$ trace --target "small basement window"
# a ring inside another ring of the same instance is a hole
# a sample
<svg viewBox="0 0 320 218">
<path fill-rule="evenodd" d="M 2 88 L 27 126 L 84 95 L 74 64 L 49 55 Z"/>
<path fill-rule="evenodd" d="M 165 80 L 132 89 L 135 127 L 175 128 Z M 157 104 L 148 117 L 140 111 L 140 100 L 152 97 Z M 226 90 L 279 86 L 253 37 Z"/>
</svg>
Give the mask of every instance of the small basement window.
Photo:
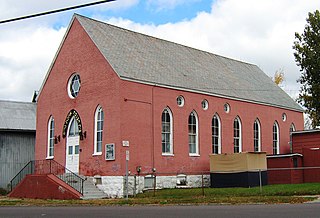
<svg viewBox="0 0 320 218">
<path fill-rule="evenodd" d="M 149 189 L 154 188 L 154 176 L 152 175 L 148 175 L 144 177 L 144 187 L 145 189 Z"/>
<path fill-rule="evenodd" d="M 177 174 L 177 186 L 186 186 L 187 184 L 187 176 L 183 174 L 179 174 L 178 176 Z"/>
<path fill-rule="evenodd" d="M 95 176 L 94 177 L 94 181 L 95 185 L 101 185 L 102 184 L 102 180 L 101 176 L 97 175 Z"/>
</svg>

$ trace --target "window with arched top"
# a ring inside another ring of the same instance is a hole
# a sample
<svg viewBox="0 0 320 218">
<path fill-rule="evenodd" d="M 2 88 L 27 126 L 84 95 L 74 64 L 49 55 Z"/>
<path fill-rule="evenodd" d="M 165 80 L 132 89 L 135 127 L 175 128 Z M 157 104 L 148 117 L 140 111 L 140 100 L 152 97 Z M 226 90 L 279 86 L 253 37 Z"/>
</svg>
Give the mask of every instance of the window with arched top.
<svg viewBox="0 0 320 218">
<path fill-rule="evenodd" d="M 104 114 L 103 110 L 101 106 L 98 106 L 95 112 L 95 127 L 94 144 L 94 154 L 102 154 L 102 146 L 103 132 L 104 118 Z"/>
<path fill-rule="evenodd" d="M 280 150 L 279 145 L 279 126 L 276 120 L 273 125 L 273 154 L 277 154 L 281 153 L 278 151 Z"/>
<path fill-rule="evenodd" d="M 294 123 L 291 123 L 289 130 L 290 140 L 289 145 L 290 143 L 290 152 L 292 153 L 293 152 L 292 141 L 292 132 L 296 131 L 296 129 Z"/>
<path fill-rule="evenodd" d="M 169 108 L 165 108 L 162 113 L 161 120 L 162 118 L 162 135 L 161 133 L 162 141 L 162 154 L 164 155 L 169 154 L 173 154 L 173 118 L 171 110 Z"/>
<path fill-rule="evenodd" d="M 234 120 L 234 126 L 233 124 L 234 132 L 234 153 L 238 153 L 242 152 L 242 133 L 241 122 L 239 117 L 236 117 Z"/>
<path fill-rule="evenodd" d="M 51 116 L 48 122 L 48 134 L 47 151 L 47 158 L 53 158 L 54 156 L 54 129 L 55 123 L 54 125 L 54 120 L 53 116 Z"/>
<path fill-rule="evenodd" d="M 256 119 L 253 126 L 254 140 L 253 139 L 254 143 L 254 152 L 260 152 L 261 150 L 261 128 L 260 123 L 258 119 Z"/>
<path fill-rule="evenodd" d="M 216 114 L 215 114 L 212 119 L 212 153 L 215 154 L 221 154 L 221 124 L 219 116 Z"/>
<path fill-rule="evenodd" d="M 78 123 L 74 116 L 71 119 L 69 126 L 69 131 L 68 136 L 72 137 L 73 136 L 78 136 L 79 134 L 79 130 Z"/>
<path fill-rule="evenodd" d="M 290 126 L 289 132 L 290 134 L 295 131 L 296 131 L 296 129 L 294 124 L 293 122 Z"/>
<path fill-rule="evenodd" d="M 188 121 L 188 127 L 189 145 L 189 155 L 199 155 L 198 135 L 198 119 L 197 115 L 195 111 L 192 111 L 189 116 Z"/>
</svg>

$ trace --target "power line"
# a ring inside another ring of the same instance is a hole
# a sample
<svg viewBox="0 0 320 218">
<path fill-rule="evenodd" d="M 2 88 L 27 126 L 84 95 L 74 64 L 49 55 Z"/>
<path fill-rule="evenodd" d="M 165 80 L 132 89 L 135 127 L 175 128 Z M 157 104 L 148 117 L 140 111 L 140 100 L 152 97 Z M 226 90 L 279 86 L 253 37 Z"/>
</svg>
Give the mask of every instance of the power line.
<svg viewBox="0 0 320 218">
<path fill-rule="evenodd" d="M 103 3 L 117 1 L 115 0 L 103 0 L 101 1 L 100 1 L 89 3 L 84 4 L 70 7 L 59 9 L 54 10 L 50 11 L 44 12 L 39 13 L 25 16 L 14 18 L 1 21 L 0 20 L 0 24 L 12 22 L 20 20 L 22 20 L 37 17 L 51 14 L 56 13 L 57 13 L 65 11 L 72 10 L 85 7 L 101 4 Z"/>
</svg>

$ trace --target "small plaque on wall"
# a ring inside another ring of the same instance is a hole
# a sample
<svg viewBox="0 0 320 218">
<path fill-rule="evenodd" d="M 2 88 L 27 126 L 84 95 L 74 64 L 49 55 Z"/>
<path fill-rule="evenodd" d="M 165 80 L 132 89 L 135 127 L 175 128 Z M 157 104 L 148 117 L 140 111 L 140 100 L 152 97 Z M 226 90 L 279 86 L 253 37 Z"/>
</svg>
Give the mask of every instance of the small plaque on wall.
<svg viewBox="0 0 320 218">
<path fill-rule="evenodd" d="M 105 159 L 108 160 L 115 160 L 115 144 L 111 143 L 113 144 L 106 144 L 105 147 L 105 153 L 106 151 L 105 155 Z"/>
<path fill-rule="evenodd" d="M 125 147 L 129 147 L 129 141 L 122 141 L 122 146 Z"/>
</svg>

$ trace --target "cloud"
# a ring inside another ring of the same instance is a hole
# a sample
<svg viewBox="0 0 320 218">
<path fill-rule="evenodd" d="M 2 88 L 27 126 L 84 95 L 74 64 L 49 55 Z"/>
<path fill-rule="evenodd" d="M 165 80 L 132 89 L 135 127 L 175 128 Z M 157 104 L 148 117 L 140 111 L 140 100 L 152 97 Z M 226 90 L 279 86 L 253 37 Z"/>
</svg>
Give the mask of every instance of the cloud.
<svg viewBox="0 0 320 218">
<path fill-rule="evenodd" d="M 129 8 L 139 4 L 139 0 L 122 0 L 112 3 L 103 5 L 106 9 L 100 7 L 90 10 L 94 16 L 119 26 L 196 48 L 258 65 L 261 69 L 271 77 L 278 69 L 283 68 L 286 80 L 282 86 L 291 96 L 296 96 L 299 86 L 296 81 L 300 74 L 299 69 L 295 64 L 292 47 L 294 39 L 294 32 L 302 32 L 305 25 L 308 12 L 313 12 L 320 7 L 320 2 L 312 0 L 283 0 L 279 1 L 273 0 L 218 0 L 212 2 L 211 12 L 199 12 L 193 19 L 157 25 L 151 21 L 146 24 L 142 24 L 119 17 L 108 18 L 107 10 L 119 10 L 127 8 L 130 14 Z M 0 26 L 0 99 L 6 99 L 30 101 L 34 90 L 38 90 L 62 39 L 67 24 L 73 12 L 64 14 L 44 17 Z M 9 18 L 41 11 L 45 9 L 54 9 L 75 4 L 81 4 L 90 1 L 78 1 L 74 0 L 66 1 L 61 0 L 40 2 L 35 0 L 22 1 L 12 0 L 14 1 L 4 0 L 0 2 L 0 19 Z M 149 5 L 158 8 L 168 3 L 172 8 L 185 3 L 179 0 L 173 1 L 159 0 Z M 16 7 L 9 7 L 16 4 Z M 55 26 L 58 22 L 61 25 Z"/>
<path fill-rule="evenodd" d="M 39 88 L 61 40 L 66 29 L 62 27 L 60 30 L 56 30 L 49 28 L 40 28 L 36 29 L 30 28 L 25 28 L 23 29 L 6 31 L 0 42 L 0 92 L 1 99 L 19 100 L 30 101 L 34 90 L 39 90 Z"/>
<path fill-rule="evenodd" d="M 274 75 L 275 71 L 281 68 L 284 70 L 286 80 L 282 86 L 291 96 L 296 97 L 299 87 L 296 82 L 300 74 L 299 69 L 296 65 L 294 60 L 292 47 L 294 39 L 294 32 L 302 32 L 305 24 L 308 12 L 312 12 L 320 7 L 320 2 L 309 0 L 304 1 L 296 0 L 285 0 L 279 1 L 271 0 L 244 0 L 240 1 L 236 0 L 218 0 L 212 4 L 211 12 L 199 12 L 197 16 L 191 20 L 186 20 L 175 23 L 169 23 L 157 26 L 150 24 L 143 25 L 127 20 L 121 19 L 109 19 L 108 22 L 137 31 L 179 43 L 196 48 L 258 65 L 263 71 L 271 77 Z"/>
<path fill-rule="evenodd" d="M 155 8 L 154 12 L 155 11 L 166 10 L 171 10 L 178 6 L 185 4 L 193 4 L 193 3 L 201 1 L 202 0 L 187 0 L 189 1 L 181 0 L 147 0 L 147 4 L 148 8 Z"/>
</svg>

